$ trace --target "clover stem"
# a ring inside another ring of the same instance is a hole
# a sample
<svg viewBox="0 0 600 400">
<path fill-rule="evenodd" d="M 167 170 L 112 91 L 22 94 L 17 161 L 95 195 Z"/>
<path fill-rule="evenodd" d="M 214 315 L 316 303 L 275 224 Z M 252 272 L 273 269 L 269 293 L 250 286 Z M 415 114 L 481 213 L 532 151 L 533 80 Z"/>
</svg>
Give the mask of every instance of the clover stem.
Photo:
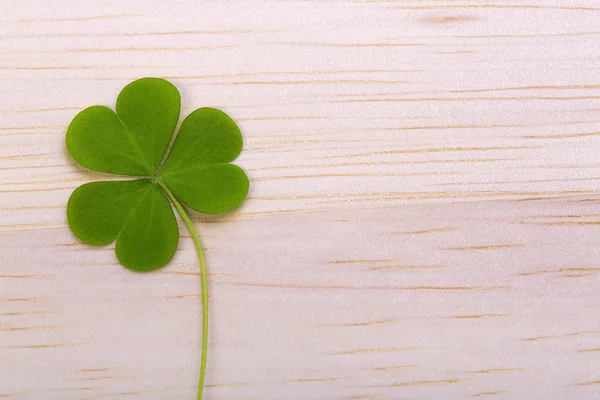
<svg viewBox="0 0 600 400">
<path fill-rule="evenodd" d="M 197 400 L 202 400 L 203 394 L 206 371 L 208 343 L 208 290 L 207 269 L 202 244 L 195 228 L 190 218 L 182 204 L 178 201 L 172 193 L 160 179 L 157 183 L 172 201 L 190 232 L 196 247 L 200 264 L 200 270 L 202 290 L 202 347 L 200 372 L 197 396 Z"/>
</svg>

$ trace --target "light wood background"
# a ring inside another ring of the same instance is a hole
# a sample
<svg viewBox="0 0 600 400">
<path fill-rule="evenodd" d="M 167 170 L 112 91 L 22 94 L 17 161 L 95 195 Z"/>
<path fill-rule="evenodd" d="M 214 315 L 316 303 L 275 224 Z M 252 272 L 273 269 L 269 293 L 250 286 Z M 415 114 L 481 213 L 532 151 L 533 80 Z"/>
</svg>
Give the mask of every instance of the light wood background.
<svg viewBox="0 0 600 400">
<path fill-rule="evenodd" d="M 65 129 L 78 110 L 97 104 L 112 106 L 122 86 L 141 76 L 166 77 L 182 92 L 182 117 L 202 105 L 222 108 L 240 123 L 246 146 L 238 162 L 251 176 L 251 192 L 245 205 L 227 216 L 194 219 L 207 247 L 212 314 L 207 399 L 482 399 L 600 399 L 600 2 L 594 0 L 300 1 L 1 1 L 0 8 L 0 399 L 193 399 L 199 362 L 200 312 L 198 267 L 191 240 L 181 224 L 183 240 L 172 264 L 157 273 L 138 275 L 119 267 L 112 246 L 93 248 L 77 242 L 66 225 L 65 203 L 75 187 L 107 176 L 85 171 L 71 161 L 64 147 Z"/>
</svg>

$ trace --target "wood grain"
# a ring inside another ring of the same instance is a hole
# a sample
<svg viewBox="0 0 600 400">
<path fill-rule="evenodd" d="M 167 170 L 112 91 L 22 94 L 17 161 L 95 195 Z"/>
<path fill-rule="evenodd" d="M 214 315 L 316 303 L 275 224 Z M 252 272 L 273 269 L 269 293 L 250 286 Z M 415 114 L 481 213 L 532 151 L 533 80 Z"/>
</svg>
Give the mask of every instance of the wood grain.
<svg viewBox="0 0 600 400">
<path fill-rule="evenodd" d="M 242 2 L 202 1 L 7 1 L 0 6 L 0 399 L 193 399 L 199 359 L 200 307 L 196 258 L 184 225 L 180 249 L 170 266 L 154 274 L 136 275 L 118 266 L 113 247 L 92 248 L 77 242 L 68 229 L 64 208 L 72 190 L 85 182 L 116 177 L 82 170 L 69 157 L 64 146 L 65 129 L 77 111 L 94 104 L 113 106 L 119 90 L 131 80 L 147 75 L 173 80 L 182 93 L 182 117 L 201 105 L 222 108 L 238 121 L 246 141 L 240 162 L 253 181 L 248 201 L 237 211 L 214 218 L 194 216 L 205 242 L 210 272 L 211 330 L 207 399 L 526 399 L 596 399 L 600 397 L 600 250 L 600 46 L 600 5 L 595 0 L 426 0 L 313 1 L 253 0 Z"/>
</svg>

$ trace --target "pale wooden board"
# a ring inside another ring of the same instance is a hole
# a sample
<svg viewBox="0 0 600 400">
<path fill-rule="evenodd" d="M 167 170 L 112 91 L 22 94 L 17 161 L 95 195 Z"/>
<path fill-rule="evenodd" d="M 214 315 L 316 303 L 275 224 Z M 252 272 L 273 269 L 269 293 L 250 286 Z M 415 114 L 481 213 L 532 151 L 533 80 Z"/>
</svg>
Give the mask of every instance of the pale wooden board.
<svg viewBox="0 0 600 400">
<path fill-rule="evenodd" d="M 67 125 L 78 111 L 94 103 L 112 106 L 121 87 L 142 76 L 164 77 L 175 83 L 182 93 L 182 117 L 202 105 L 222 108 L 238 121 L 246 140 L 239 162 L 252 179 L 251 194 L 243 207 L 224 217 L 194 219 L 207 247 L 211 295 L 211 331 L 207 399 L 458 399 L 475 397 L 506 399 L 600 399 L 600 190 L 600 2 L 590 0 L 440 1 L 129 1 L 4 1 L 0 5 L 0 399 L 193 399 L 199 358 L 200 312 L 197 263 L 191 241 L 182 224 L 182 244 L 172 264 L 157 274 L 135 275 L 118 266 L 113 247 L 92 248 L 77 242 L 66 225 L 65 206 L 71 191 L 82 183 L 108 177 L 82 170 L 70 160 L 63 145 Z"/>
</svg>

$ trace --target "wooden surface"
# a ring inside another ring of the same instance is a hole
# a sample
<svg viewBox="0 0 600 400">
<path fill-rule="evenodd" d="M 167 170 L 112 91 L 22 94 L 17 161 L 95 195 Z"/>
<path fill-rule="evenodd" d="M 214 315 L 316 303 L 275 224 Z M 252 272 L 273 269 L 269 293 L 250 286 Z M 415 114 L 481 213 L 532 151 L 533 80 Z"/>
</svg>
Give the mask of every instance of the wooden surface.
<svg viewBox="0 0 600 400">
<path fill-rule="evenodd" d="M 0 9 L 0 399 L 193 399 L 199 359 L 200 309 L 196 256 L 185 229 L 174 261 L 161 272 L 139 276 L 118 266 L 113 246 L 95 249 L 77 242 L 66 225 L 65 204 L 75 187 L 107 176 L 84 171 L 70 160 L 64 146 L 65 129 L 77 111 L 95 103 L 113 107 L 118 91 L 131 80 L 145 76 L 164 77 L 175 83 L 182 93 L 182 116 L 201 106 L 221 107 L 238 122 L 245 136 L 245 149 L 239 161 L 251 178 L 251 194 L 241 209 L 217 218 L 194 217 L 207 247 L 211 293 L 211 332 L 207 399 L 315 400 L 344 399 L 600 399 L 600 160 L 600 2 L 591 0 L 437 1 L 128 1 L 1 1 Z"/>
</svg>

